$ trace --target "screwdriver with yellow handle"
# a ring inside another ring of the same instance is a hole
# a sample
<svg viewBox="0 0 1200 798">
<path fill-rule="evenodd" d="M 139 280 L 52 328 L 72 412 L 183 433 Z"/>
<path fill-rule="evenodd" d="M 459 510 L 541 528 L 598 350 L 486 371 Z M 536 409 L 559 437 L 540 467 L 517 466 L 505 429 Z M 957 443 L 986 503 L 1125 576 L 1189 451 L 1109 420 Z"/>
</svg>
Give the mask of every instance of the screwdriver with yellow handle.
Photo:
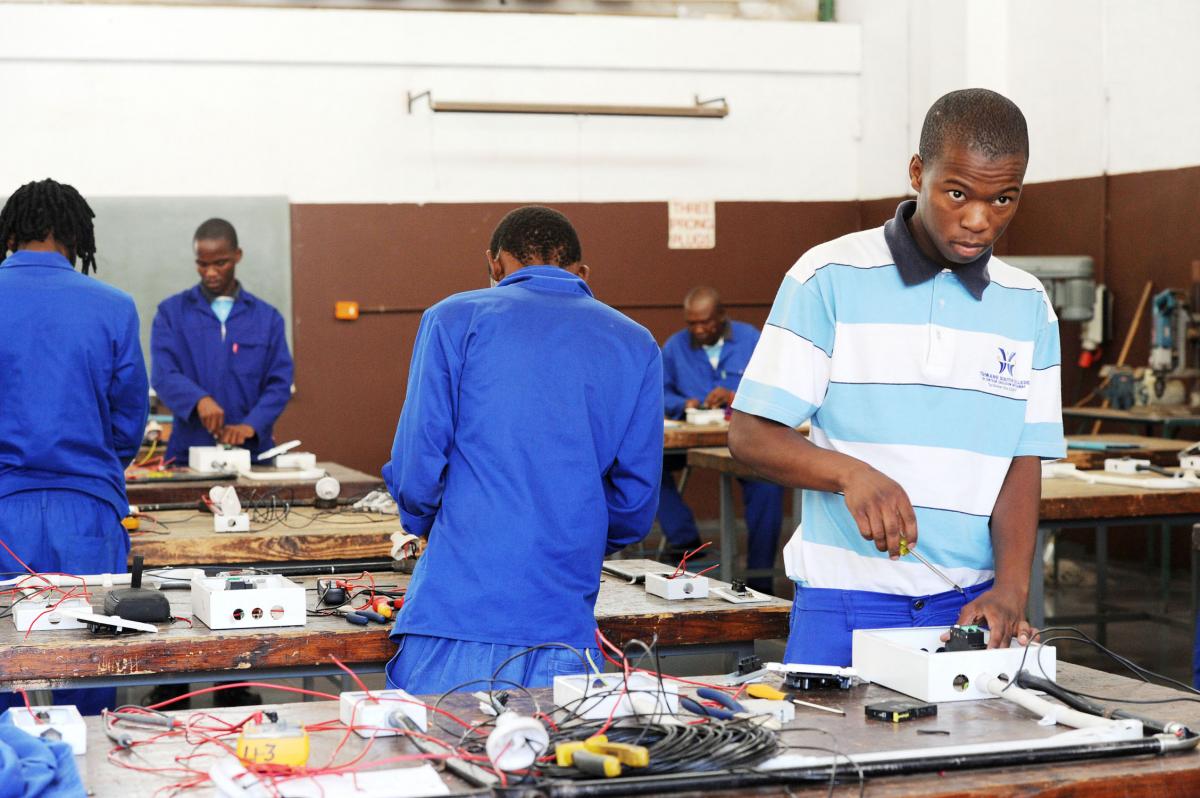
<svg viewBox="0 0 1200 798">
<path fill-rule="evenodd" d="M 947 576 L 947 575 L 914 549 L 909 547 L 908 543 L 904 538 L 900 538 L 899 554 L 903 556 L 910 554 L 944 581 L 954 590 L 961 594 L 966 595 L 964 589 Z"/>
<path fill-rule="evenodd" d="M 746 693 L 754 698 L 783 701 L 789 700 L 794 704 L 845 716 L 845 711 L 834 707 L 829 707 L 793 698 L 789 699 L 788 695 L 782 691 L 765 684 L 752 684 L 747 687 Z"/>
</svg>

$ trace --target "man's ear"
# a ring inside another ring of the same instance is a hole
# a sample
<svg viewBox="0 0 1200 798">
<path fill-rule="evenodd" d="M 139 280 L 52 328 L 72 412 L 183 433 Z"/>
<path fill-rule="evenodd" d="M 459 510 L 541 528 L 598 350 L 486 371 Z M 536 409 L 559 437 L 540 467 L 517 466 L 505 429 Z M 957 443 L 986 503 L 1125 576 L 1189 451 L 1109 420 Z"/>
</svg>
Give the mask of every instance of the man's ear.
<svg viewBox="0 0 1200 798">
<path fill-rule="evenodd" d="M 495 282 L 500 282 L 505 277 L 504 268 L 500 261 L 499 253 L 494 254 L 489 250 L 485 250 L 485 257 L 488 264 L 488 269 L 489 277 Z"/>
<path fill-rule="evenodd" d="M 573 273 L 586 283 L 589 279 L 590 275 L 590 268 L 587 264 L 579 263 L 572 268 Z"/>
<path fill-rule="evenodd" d="M 919 154 L 914 154 L 910 160 L 908 171 L 910 179 L 910 185 L 914 192 L 920 194 L 923 175 L 923 162 Z"/>
</svg>

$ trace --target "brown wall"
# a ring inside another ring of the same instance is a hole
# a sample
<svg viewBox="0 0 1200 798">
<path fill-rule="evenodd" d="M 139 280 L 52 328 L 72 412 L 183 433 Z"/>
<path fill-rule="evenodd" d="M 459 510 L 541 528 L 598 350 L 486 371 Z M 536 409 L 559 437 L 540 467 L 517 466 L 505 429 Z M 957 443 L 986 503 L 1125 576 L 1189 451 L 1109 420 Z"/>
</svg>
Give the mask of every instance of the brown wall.
<svg viewBox="0 0 1200 798">
<path fill-rule="evenodd" d="M 413 205 L 342 205 L 294 205 L 292 211 L 294 331 L 297 393 L 280 423 L 279 438 L 299 437 L 319 455 L 375 474 L 387 457 L 404 394 L 409 358 L 421 311 L 450 293 L 486 286 L 484 253 L 493 227 L 513 204 Z M 580 231 L 586 262 L 593 268 L 591 285 L 598 297 L 644 324 L 660 342 L 682 326 L 680 303 L 689 287 L 707 282 L 722 291 L 732 316 L 761 326 L 785 271 L 804 250 L 827 239 L 859 228 L 858 203 L 821 203 L 719 203 L 717 207 L 717 247 L 712 250 L 668 250 L 666 203 L 556 204 Z M 337 322 L 332 314 L 335 301 L 350 299 L 366 306 L 399 307 L 405 312 L 364 316 L 354 322 Z"/>
<path fill-rule="evenodd" d="M 1117 298 L 1114 329 L 1119 342 L 1111 348 L 1115 355 L 1121 337 L 1129 327 L 1145 282 L 1152 279 L 1156 292 L 1165 288 L 1189 289 L 1191 282 L 1191 262 L 1200 258 L 1200 167 L 1185 169 L 1111 176 L 1107 179 L 1108 221 L 1104 239 L 1107 256 L 1105 280 Z M 1148 320 L 1144 320 L 1137 331 L 1130 360 L 1135 365 L 1146 365 L 1150 337 Z"/>
<path fill-rule="evenodd" d="M 483 251 L 494 226 L 512 204 L 427 205 L 295 205 L 292 210 L 294 321 L 297 394 L 280 423 L 279 439 L 299 437 L 320 456 L 375 473 L 386 459 L 403 398 L 409 357 L 421 310 L 448 294 L 486 285 Z M 666 203 L 557 204 L 579 228 L 596 295 L 646 325 L 659 341 L 681 326 L 680 300 L 689 287 L 706 282 L 722 290 L 733 316 L 754 324 L 763 323 L 782 274 L 806 248 L 849 231 L 877 226 L 892 216 L 899 197 L 858 202 L 730 202 L 717 205 L 717 249 L 676 252 L 666 249 Z M 1115 340 L 1106 347 L 1105 362 L 1114 360 L 1145 280 L 1152 279 L 1157 287 L 1188 287 L 1191 261 L 1200 255 L 1200 167 L 1170 171 L 1067 180 L 1026 186 L 1019 213 L 997 248 L 998 254 L 1086 254 L 1096 259 L 1098 280 L 1106 282 L 1115 295 Z M 1070 404 L 1095 384 L 1095 368 L 1083 375 L 1077 367 L 1079 324 L 1063 323 L 1064 401 Z M 365 316 L 355 322 L 336 322 L 332 305 L 339 299 L 406 309 L 403 313 Z M 703 477 L 688 490 L 702 518 L 715 513 L 714 483 Z M 1149 342 L 1145 321 L 1131 349 L 1130 363 L 1144 366 Z"/>
</svg>

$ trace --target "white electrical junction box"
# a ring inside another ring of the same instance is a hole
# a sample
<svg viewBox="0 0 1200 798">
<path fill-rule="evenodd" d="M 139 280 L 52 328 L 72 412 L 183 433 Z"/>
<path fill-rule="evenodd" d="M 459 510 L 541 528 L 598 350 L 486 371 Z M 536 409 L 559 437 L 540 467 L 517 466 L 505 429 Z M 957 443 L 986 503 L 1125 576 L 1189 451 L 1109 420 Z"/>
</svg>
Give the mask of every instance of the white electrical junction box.
<svg viewBox="0 0 1200 798">
<path fill-rule="evenodd" d="M 86 628 L 86 624 L 75 617 L 62 612 L 62 610 L 79 610 L 91 612 L 92 608 L 86 599 L 72 598 L 59 601 L 33 600 L 23 600 L 13 605 L 12 616 L 16 630 L 22 632 L 31 631 L 54 631 Z"/>
<path fill-rule="evenodd" d="M 934 703 L 995 698 L 973 682 L 977 675 L 983 673 L 1002 674 L 1013 680 L 1020 669 L 1054 680 L 1056 671 L 1056 648 L 1033 643 L 1027 648 L 1014 643 L 1007 648 L 946 652 L 936 653 L 945 644 L 939 639 L 948 627 L 921 627 L 917 628 L 854 630 L 852 638 L 852 664 L 855 671 L 870 681 L 925 702 Z"/>
<path fill-rule="evenodd" d="M 704 598 L 708 596 L 709 588 L 709 581 L 707 577 L 685 573 L 673 578 L 671 573 L 645 573 L 645 580 L 646 592 L 669 600 Z"/>
<path fill-rule="evenodd" d="M 342 723 L 353 728 L 357 734 L 363 737 L 393 736 L 401 731 L 390 726 L 389 717 L 397 711 L 407 717 L 422 731 L 428 731 L 426 705 L 401 689 L 380 689 L 367 693 L 362 691 L 342 692 L 339 697 L 339 717 Z"/>
<path fill-rule="evenodd" d="M 54 740 L 60 740 L 70 746 L 74 755 L 82 755 L 86 753 L 87 745 L 87 728 L 85 722 L 75 705 L 34 706 L 29 709 L 22 705 L 8 708 L 5 714 L 12 725 L 33 737 Z"/>
<path fill-rule="evenodd" d="M 554 677 L 553 698 L 555 705 L 584 719 L 600 719 L 623 717 L 634 715 L 675 715 L 679 710 L 677 688 L 672 682 L 658 679 L 647 673 L 633 672 L 626 677 L 621 673 L 563 675 Z"/>
<path fill-rule="evenodd" d="M 305 587 L 282 576 L 270 574 L 242 574 L 236 575 L 193 578 L 191 585 L 191 595 L 193 614 L 211 629 L 239 629 L 269 627 L 302 626 L 306 624 Z"/>
</svg>

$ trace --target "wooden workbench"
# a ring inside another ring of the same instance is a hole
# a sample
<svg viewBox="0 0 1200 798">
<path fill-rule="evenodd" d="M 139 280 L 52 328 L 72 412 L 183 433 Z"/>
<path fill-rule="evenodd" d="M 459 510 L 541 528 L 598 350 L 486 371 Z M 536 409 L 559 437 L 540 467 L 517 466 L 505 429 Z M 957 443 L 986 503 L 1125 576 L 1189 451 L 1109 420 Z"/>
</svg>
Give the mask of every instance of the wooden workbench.
<svg viewBox="0 0 1200 798">
<path fill-rule="evenodd" d="M 1121 519 L 1133 523 L 1148 517 L 1180 516 L 1183 524 L 1187 517 L 1200 515 L 1200 488 L 1173 490 L 1143 489 L 1132 487 L 1092 484 L 1071 478 L 1042 479 L 1042 492 L 1039 515 L 1041 522 L 1069 521 L 1078 522 L 1105 519 Z"/>
<path fill-rule="evenodd" d="M 277 562 L 346 560 L 366 560 L 390 557 L 391 534 L 399 529 L 399 519 L 393 515 L 351 512 L 343 508 L 339 512 L 317 510 L 311 507 L 291 508 L 286 517 L 263 521 L 252 518 L 250 532 L 214 532 L 211 514 L 185 511 L 169 511 L 152 514 L 158 523 L 143 519 L 140 531 L 131 533 L 131 556 L 142 555 L 147 566 L 220 564 L 224 565 Z"/>
<path fill-rule="evenodd" d="M 1042 521 L 1079 521 L 1103 519 L 1122 519 L 1135 520 L 1140 517 L 1176 515 L 1186 517 L 1200 514 L 1200 489 L 1160 490 L 1104 485 L 1094 485 L 1076 479 L 1057 478 L 1043 480 L 1039 514 Z M 692 449 L 688 454 L 688 465 L 697 468 L 707 468 L 736 478 L 765 479 L 747 466 L 735 460 L 726 447 Z"/>
<path fill-rule="evenodd" d="M 215 481 L 210 479 L 201 478 L 194 481 L 150 481 L 127 483 L 126 487 L 129 503 L 133 505 L 197 501 L 214 484 L 233 485 L 242 497 L 262 496 L 273 493 L 289 500 L 313 499 L 315 481 L 273 480 L 266 481 L 244 479 Z M 341 487 L 340 495 L 345 498 L 363 495 L 369 491 L 383 485 L 382 477 L 358 471 L 332 462 L 318 462 L 318 467 L 324 469 L 328 475 L 337 479 Z"/>
<path fill-rule="evenodd" d="M 1193 750 L 1166 755 L 936 773 L 874 779 L 867 782 L 866 794 L 878 798 L 906 798 L 936 796 L 963 798 L 1012 798 L 1036 794 L 1106 798 L 1121 796 L 1189 796 L 1200 794 L 1200 754 Z M 1041 727 L 1031 713 L 999 699 L 940 704 L 938 716 L 896 725 L 866 720 L 862 705 L 901 696 L 877 685 L 855 687 L 848 692 L 828 691 L 808 695 L 811 700 L 845 708 L 844 717 L 799 708 L 783 737 L 786 744 L 832 747 L 851 756 L 877 750 L 926 749 L 948 745 L 1047 737 L 1067 731 L 1063 727 Z M 106 760 L 112 748 L 97 718 L 88 718 L 88 750 L 84 773 L 85 783 L 97 798 L 124 798 L 130 795 L 148 795 L 172 781 L 167 777 L 120 768 Z M 1077 690 L 1128 699 L 1179 698 L 1183 693 L 1060 662 L 1058 683 Z M 284 720 L 313 724 L 338 718 L 338 707 L 334 701 L 269 705 Z M 1200 711 L 1194 703 L 1123 706 L 1134 711 L 1200 727 Z M 139 748 L 134 765 L 172 764 L 174 756 L 192 752 L 191 746 L 181 740 Z M 342 731 L 313 732 L 310 766 L 325 765 L 344 735 Z M 362 760 L 371 763 L 414 751 L 407 742 L 388 738 L 376 740 Z M 828 785 L 748 788 L 736 794 L 774 795 L 824 795 Z M 441 705 L 469 721 L 484 720 L 469 694 L 448 697 Z M 345 762 L 363 752 L 365 741 L 353 734 L 335 761 Z M 235 722 L 261 708 L 257 706 L 204 711 Z M 850 776 L 836 791 L 841 797 L 858 795 L 858 784 Z M 700 774 L 693 794 L 732 795 L 707 789 Z M 448 775 L 442 776 L 453 791 L 467 786 Z M 949 731 L 950 735 L 924 735 L 917 732 L 933 728 Z M 548 701 L 550 691 L 544 688 L 533 691 L 541 701 Z M 152 731 L 134 731 L 135 739 L 148 737 Z M 385 767 L 404 767 L 406 762 L 392 762 Z M 514 707 L 527 699 L 514 695 Z M 205 787 L 196 794 L 212 795 Z M 804 732 L 799 727 L 821 730 Z"/>
<path fill-rule="evenodd" d="M 1169 490 L 1090 484 L 1074 478 L 1043 479 L 1039 516 L 1038 545 L 1032 568 L 1029 601 L 1029 619 L 1036 627 L 1044 624 L 1044 561 L 1041 553 L 1052 530 L 1072 527 L 1095 529 L 1097 545 L 1097 606 L 1103 608 L 1106 602 L 1107 558 L 1107 539 L 1109 527 L 1130 524 L 1161 525 L 1162 546 L 1161 585 L 1163 612 L 1151 616 L 1155 619 L 1191 623 L 1188 619 L 1174 619 L 1166 610 L 1169 587 L 1170 567 L 1170 528 L 1200 522 L 1200 488 Z M 733 575 L 732 565 L 736 560 L 732 490 L 732 479 L 737 478 L 764 479 L 748 467 L 734 460 L 727 447 L 690 449 L 687 463 L 694 468 L 709 468 L 721 474 L 721 577 L 729 580 Z"/>
<path fill-rule="evenodd" d="M 0 685 L 33 689 L 81 681 L 97 684 L 197 681 L 254 673 L 259 677 L 312 675 L 335 672 L 330 655 L 379 670 L 396 649 L 387 637 L 390 625 L 355 626 L 337 617 L 310 617 L 304 627 L 211 631 L 196 619 L 194 629 L 183 623 L 159 624 L 160 633 L 127 635 L 116 638 L 96 636 L 84 630 L 18 633 L 9 619 L 0 620 Z M 773 598 L 765 604 L 736 605 L 715 598 L 672 602 L 647 594 L 643 587 L 605 574 L 601 581 L 595 616 L 602 631 L 617 644 L 636 638 L 647 641 L 657 635 L 661 647 L 708 646 L 745 654 L 755 640 L 787 637 L 790 602 Z M 166 592 L 177 615 L 192 615 L 188 590 Z M 408 586 L 409 576 L 397 573 L 379 573 L 375 575 L 376 585 Z M 621 560 L 623 570 L 663 570 L 663 565 L 645 560 Z M 315 607 L 314 578 L 297 578 L 309 588 L 308 606 Z M 102 606 L 104 590 L 92 590 L 92 606 Z"/>
<path fill-rule="evenodd" d="M 1126 457 L 1150 460 L 1153 464 L 1161 466 L 1178 466 L 1178 452 L 1187 445 L 1187 441 L 1182 440 L 1123 434 L 1098 434 L 1094 435 L 1067 435 L 1068 442 L 1108 443 L 1133 444 L 1135 448 L 1119 449 L 1107 451 L 1069 448 L 1065 460 L 1084 470 L 1103 469 L 1105 459 Z"/>
<path fill-rule="evenodd" d="M 676 422 L 664 427 L 664 443 L 663 447 L 666 452 L 685 450 L 700 447 L 725 446 L 727 442 L 729 426 L 727 422 L 716 424 L 705 424 L 701 425 Z"/>
<path fill-rule="evenodd" d="M 1185 406 L 1163 405 L 1147 405 L 1124 410 L 1098 407 L 1063 407 L 1062 412 L 1064 423 L 1073 420 L 1095 420 L 1142 426 L 1145 435 L 1153 435 L 1156 429 L 1161 427 L 1163 437 L 1170 438 L 1175 437 L 1176 431 L 1186 428 L 1193 428 L 1187 437 L 1197 432 L 1195 428 L 1200 427 L 1200 414 L 1194 409 Z"/>
</svg>

